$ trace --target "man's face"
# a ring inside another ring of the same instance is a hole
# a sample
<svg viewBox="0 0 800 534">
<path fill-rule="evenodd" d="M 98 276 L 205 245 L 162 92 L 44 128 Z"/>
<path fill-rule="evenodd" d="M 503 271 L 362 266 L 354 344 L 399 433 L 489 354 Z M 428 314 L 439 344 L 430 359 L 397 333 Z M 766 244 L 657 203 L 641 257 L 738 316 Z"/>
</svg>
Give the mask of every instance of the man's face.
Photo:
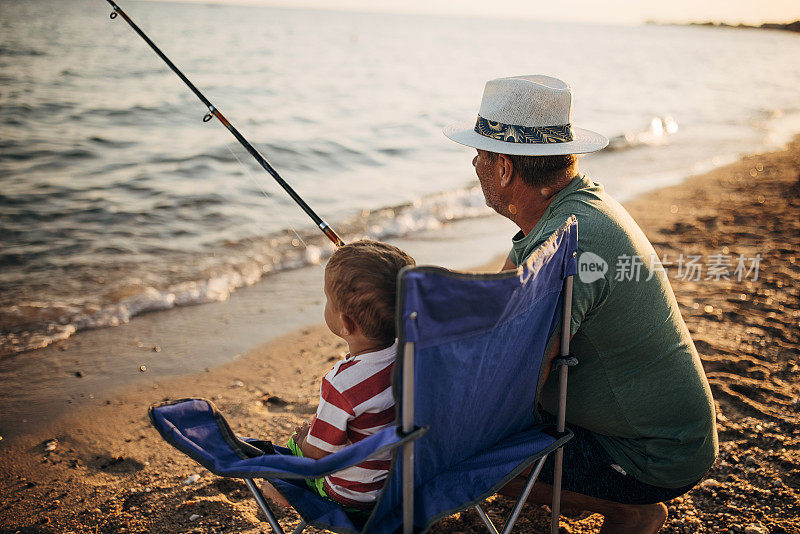
<svg viewBox="0 0 800 534">
<path fill-rule="evenodd" d="M 505 203 L 501 197 L 499 183 L 500 156 L 496 154 L 493 158 L 491 153 L 477 148 L 477 153 L 472 162 L 479 180 L 487 205 L 498 213 L 503 214 L 506 212 Z"/>
</svg>

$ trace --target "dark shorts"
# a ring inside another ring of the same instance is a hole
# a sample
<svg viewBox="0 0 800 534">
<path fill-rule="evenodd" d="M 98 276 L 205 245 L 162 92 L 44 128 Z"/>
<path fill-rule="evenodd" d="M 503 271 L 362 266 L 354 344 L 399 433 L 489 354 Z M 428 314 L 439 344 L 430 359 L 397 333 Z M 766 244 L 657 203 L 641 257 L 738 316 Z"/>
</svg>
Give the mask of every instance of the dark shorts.
<svg viewBox="0 0 800 534">
<path fill-rule="evenodd" d="M 591 432 L 581 427 L 568 424 L 568 428 L 573 431 L 574 437 L 564 445 L 564 453 L 562 483 L 562 489 L 588 496 L 624 504 L 649 504 L 667 501 L 684 494 L 693 488 L 698 482 L 679 488 L 665 488 L 650 485 L 639 481 L 629 474 L 623 474 L 622 468 L 618 466 Z M 555 453 L 551 453 L 545 462 L 538 480 L 552 485 Z M 545 423 L 555 424 L 554 418 L 545 412 L 541 412 Z"/>
</svg>

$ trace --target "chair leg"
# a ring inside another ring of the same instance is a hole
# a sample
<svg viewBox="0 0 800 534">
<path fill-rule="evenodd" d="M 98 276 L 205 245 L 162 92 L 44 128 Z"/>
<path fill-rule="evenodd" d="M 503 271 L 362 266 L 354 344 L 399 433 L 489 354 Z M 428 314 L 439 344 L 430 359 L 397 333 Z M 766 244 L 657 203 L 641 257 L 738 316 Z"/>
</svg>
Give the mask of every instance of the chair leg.
<svg viewBox="0 0 800 534">
<path fill-rule="evenodd" d="M 556 452 L 554 464 L 553 485 L 553 499 L 551 507 L 552 514 L 551 517 L 551 534 L 559 534 L 560 507 L 561 485 L 562 480 L 563 458 L 563 447 L 560 447 Z"/>
<path fill-rule="evenodd" d="M 561 327 L 561 343 L 559 354 L 561 361 L 558 366 L 559 380 L 559 398 L 556 422 L 556 430 L 561 435 L 565 432 L 568 368 L 572 365 L 577 365 L 577 360 L 570 356 L 569 346 L 571 338 L 571 316 L 574 274 L 564 280 L 563 285 L 564 299 L 563 303 Z M 553 491 L 551 526 L 551 534 L 558 534 L 559 530 L 561 488 L 563 460 L 563 445 L 557 449 L 554 460 Z M 573 258 L 577 255 L 577 251 L 573 252 Z"/>
<path fill-rule="evenodd" d="M 295 529 L 294 529 L 292 534 L 300 534 L 304 530 L 307 525 L 306 521 L 301 519 L 301 521 Z"/>
<path fill-rule="evenodd" d="M 509 517 L 503 530 L 503 534 L 509 534 L 511 531 L 517 519 L 519 514 L 529 495 L 548 455 L 544 455 L 537 463 L 534 470 L 529 477 Z"/>
<path fill-rule="evenodd" d="M 491 534 L 499 534 L 499 533 L 494 525 L 491 520 L 480 505 L 475 505 L 474 508 L 477 512 L 479 516 L 482 520 Z"/>
<path fill-rule="evenodd" d="M 246 478 L 244 480 L 254 497 L 260 509 L 263 511 L 275 534 L 285 534 L 266 501 L 266 500 L 261 491 L 253 480 L 254 479 Z M 304 522 L 301 522 L 301 526 L 305 527 Z"/>
</svg>

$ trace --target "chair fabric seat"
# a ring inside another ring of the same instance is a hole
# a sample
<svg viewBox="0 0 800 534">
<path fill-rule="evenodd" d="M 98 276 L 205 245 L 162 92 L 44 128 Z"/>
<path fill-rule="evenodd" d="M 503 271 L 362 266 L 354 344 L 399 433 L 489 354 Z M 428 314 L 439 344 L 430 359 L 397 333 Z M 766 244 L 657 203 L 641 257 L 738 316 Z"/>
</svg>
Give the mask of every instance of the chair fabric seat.
<svg viewBox="0 0 800 534">
<path fill-rule="evenodd" d="M 346 534 L 353 534 L 361 532 L 367 517 L 360 517 L 346 512 L 337 503 L 319 496 L 308 488 L 304 480 L 284 480 L 279 479 L 269 481 L 287 500 L 307 524 L 334 532 Z"/>
<path fill-rule="evenodd" d="M 278 479 L 269 481 L 287 500 L 307 524 L 334 532 L 345 534 L 361 533 L 368 516 L 347 513 L 335 502 L 320 496 L 311 490 L 303 480 L 287 480 Z"/>
</svg>

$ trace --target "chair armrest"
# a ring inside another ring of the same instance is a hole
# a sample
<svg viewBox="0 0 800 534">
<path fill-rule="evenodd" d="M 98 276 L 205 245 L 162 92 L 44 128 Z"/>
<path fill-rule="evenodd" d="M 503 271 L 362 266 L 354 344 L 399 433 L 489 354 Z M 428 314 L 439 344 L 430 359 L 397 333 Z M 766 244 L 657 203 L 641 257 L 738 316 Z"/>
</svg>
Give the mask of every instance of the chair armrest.
<svg viewBox="0 0 800 534">
<path fill-rule="evenodd" d="M 371 457 L 394 449 L 411 440 L 417 440 L 428 428 L 419 428 L 406 435 L 402 435 L 397 427 L 389 427 L 337 452 L 317 460 L 284 454 L 260 455 L 257 448 L 235 436 L 227 422 L 211 403 L 203 399 L 184 399 L 170 403 L 152 406 L 149 411 L 151 422 L 166 441 L 213 473 L 220 476 L 244 478 L 318 478 L 358 464 Z"/>
<path fill-rule="evenodd" d="M 270 478 L 293 479 L 320 478 L 359 464 L 372 457 L 398 448 L 406 443 L 417 439 L 427 432 L 428 427 L 418 428 L 408 434 L 402 435 L 399 427 L 389 427 L 341 450 L 319 459 L 314 459 L 285 454 L 267 455 L 249 459 L 243 461 L 242 468 L 247 467 L 249 478 Z M 222 476 L 237 476 L 224 473 Z"/>
</svg>

